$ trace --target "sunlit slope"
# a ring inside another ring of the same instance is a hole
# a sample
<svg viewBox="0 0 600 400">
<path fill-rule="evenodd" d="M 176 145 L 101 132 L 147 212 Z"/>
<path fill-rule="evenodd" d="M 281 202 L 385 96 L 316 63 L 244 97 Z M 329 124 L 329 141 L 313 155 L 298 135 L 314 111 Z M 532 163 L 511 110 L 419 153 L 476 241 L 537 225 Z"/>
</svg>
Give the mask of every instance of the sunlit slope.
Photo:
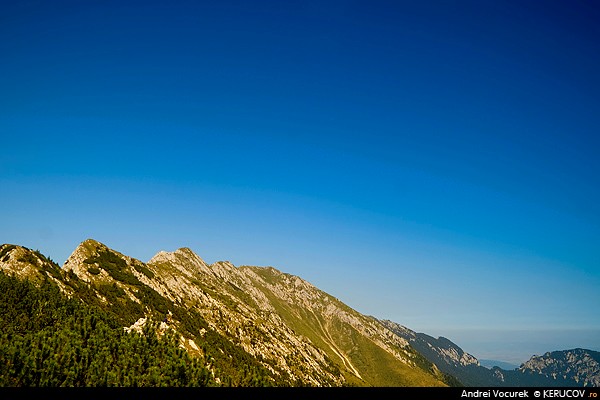
<svg viewBox="0 0 600 400">
<path fill-rule="evenodd" d="M 405 340 L 392 333 L 371 317 L 363 315 L 298 277 L 283 273 L 273 268 L 257 267 L 240 267 L 244 271 L 250 271 L 254 285 L 263 291 L 275 309 L 285 322 L 297 333 L 307 338 L 321 349 L 340 366 L 349 383 L 378 386 L 443 386 L 443 377 L 435 367 L 412 349 Z"/>
<path fill-rule="evenodd" d="M 219 262 L 209 265 L 190 249 L 184 248 L 171 252 L 160 252 L 146 263 L 113 250 L 94 240 L 88 239 L 80 244 L 61 268 L 41 254 L 19 246 L 7 245 L 2 246 L 1 268 L 26 279 L 39 282 L 48 278 L 65 293 L 87 304 L 102 308 L 127 329 L 138 329 L 150 318 L 177 332 L 182 347 L 192 355 L 203 359 L 218 383 L 226 385 L 327 386 L 443 386 L 452 381 L 413 349 L 406 340 L 395 334 L 374 318 L 363 315 L 298 277 L 283 273 L 271 267 L 237 267 L 228 262 Z"/>
</svg>

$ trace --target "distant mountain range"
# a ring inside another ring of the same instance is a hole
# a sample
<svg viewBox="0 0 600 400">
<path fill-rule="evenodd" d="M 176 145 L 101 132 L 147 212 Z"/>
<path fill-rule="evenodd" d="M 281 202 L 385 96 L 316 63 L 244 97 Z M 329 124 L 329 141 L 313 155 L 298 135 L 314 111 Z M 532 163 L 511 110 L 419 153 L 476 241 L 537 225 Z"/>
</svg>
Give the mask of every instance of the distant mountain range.
<svg viewBox="0 0 600 400">
<path fill-rule="evenodd" d="M 0 264 L 5 290 L 0 290 L 0 320 L 8 327 L 0 338 L 8 366 L 0 372 L 0 384 L 13 386 L 28 385 L 112 386 L 165 385 L 233 386 L 600 386 L 600 353 L 583 349 L 552 352 L 533 357 L 517 369 L 486 368 L 475 358 L 446 338 L 417 333 L 397 323 L 362 314 L 304 280 L 271 267 L 235 266 L 226 261 L 209 265 L 190 249 L 182 248 L 172 252 L 158 252 L 148 263 L 129 257 L 89 238 L 80 244 L 61 267 L 41 253 L 22 246 L 7 244 L 0 246 Z M 83 315 L 98 313 L 106 323 L 105 339 L 113 348 L 113 363 L 132 364 L 127 355 L 139 334 L 149 345 L 158 345 L 149 338 L 155 334 L 160 339 L 174 337 L 179 350 L 168 350 L 178 367 L 169 367 L 171 372 L 161 372 L 169 362 L 152 365 L 150 361 L 133 362 L 140 376 L 100 371 L 112 365 L 96 355 L 104 348 L 88 337 L 95 331 L 78 329 L 78 323 L 87 326 L 88 322 L 65 322 L 70 314 L 52 305 L 75 300 L 71 307 L 84 307 Z M 62 356 L 62 350 L 51 350 L 41 339 L 39 353 L 35 348 L 35 338 L 46 334 L 48 344 L 59 331 L 74 342 L 68 371 L 63 371 L 55 359 Z M 28 290 L 34 300 L 24 300 L 10 287 L 26 282 L 36 287 Z M 51 321 L 37 323 L 33 315 L 56 315 Z M 33 350 L 25 351 L 16 343 L 29 343 Z M 191 357 L 196 366 L 193 373 L 185 368 L 193 362 L 184 357 Z M 53 369 L 39 367 L 51 364 Z"/>
<path fill-rule="evenodd" d="M 546 353 L 542 356 L 534 356 L 520 367 L 508 370 L 493 365 L 491 369 L 482 366 L 479 360 L 464 351 L 458 346 L 446 338 L 440 337 L 436 339 L 423 333 L 417 333 L 403 326 L 385 319 L 382 323 L 396 334 L 408 340 L 412 347 L 433 363 L 442 371 L 457 378 L 463 384 L 469 386 L 588 386 L 596 387 L 600 385 L 600 352 L 583 349 L 576 349 Z"/>
</svg>

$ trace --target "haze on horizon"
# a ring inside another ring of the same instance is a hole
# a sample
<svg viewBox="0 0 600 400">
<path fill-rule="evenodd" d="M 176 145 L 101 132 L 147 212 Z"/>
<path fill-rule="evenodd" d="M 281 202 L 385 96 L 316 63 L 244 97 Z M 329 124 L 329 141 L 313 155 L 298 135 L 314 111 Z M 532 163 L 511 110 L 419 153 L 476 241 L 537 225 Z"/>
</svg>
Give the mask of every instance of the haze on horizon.
<svg viewBox="0 0 600 400">
<path fill-rule="evenodd" d="M 208 262 L 228 260 L 237 265 L 270 265 L 305 279 L 364 314 L 392 320 L 420 332 L 447 337 L 477 357 L 525 361 L 541 342 L 549 351 L 582 346 L 600 352 L 600 205 L 599 196 L 600 68 L 600 6 L 591 1 L 469 2 L 308 1 L 302 2 L 103 1 L 3 2 L 0 8 L 0 136 L 2 152 L 0 159 L 0 241 L 38 249 L 61 264 L 82 240 L 93 237 L 120 252 L 147 261 L 158 251 L 189 247 Z M 514 341 L 498 332 L 525 332 Z"/>
</svg>

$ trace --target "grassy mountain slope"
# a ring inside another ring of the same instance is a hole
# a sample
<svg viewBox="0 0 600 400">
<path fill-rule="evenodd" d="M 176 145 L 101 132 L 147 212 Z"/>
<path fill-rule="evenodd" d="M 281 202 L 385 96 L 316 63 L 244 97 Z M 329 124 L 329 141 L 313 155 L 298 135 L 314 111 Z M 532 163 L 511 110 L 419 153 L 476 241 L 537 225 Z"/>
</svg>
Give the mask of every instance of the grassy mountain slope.
<svg viewBox="0 0 600 400">
<path fill-rule="evenodd" d="M 348 381 L 357 384 L 366 383 L 376 386 L 438 386 L 444 378 L 435 367 L 411 348 L 406 341 L 393 334 L 374 319 L 359 313 L 298 277 L 283 273 L 273 268 L 253 267 L 244 266 L 240 269 L 252 279 L 254 286 L 260 288 L 286 323 L 302 336 L 306 337 L 326 352 L 343 370 Z"/>
</svg>

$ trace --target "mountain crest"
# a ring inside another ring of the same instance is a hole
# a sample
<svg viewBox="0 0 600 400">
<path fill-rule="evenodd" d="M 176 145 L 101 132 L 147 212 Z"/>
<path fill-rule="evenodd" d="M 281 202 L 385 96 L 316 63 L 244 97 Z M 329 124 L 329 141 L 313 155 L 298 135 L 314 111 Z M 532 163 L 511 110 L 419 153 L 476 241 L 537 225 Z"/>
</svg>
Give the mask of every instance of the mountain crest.
<svg viewBox="0 0 600 400">
<path fill-rule="evenodd" d="M 0 246 L 0 269 L 9 274 L 23 278 L 31 279 L 36 282 L 40 282 L 44 277 L 55 278 L 60 272 L 60 267 L 53 261 L 45 256 L 37 250 L 32 250 L 23 246 L 8 244 L 4 244 Z"/>
<path fill-rule="evenodd" d="M 198 255 L 188 247 L 183 247 L 171 252 L 161 251 L 156 254 L 149 260 L 147 264 L 159 269 L 180 273 L 181 273 L 188 277 L 192 277 L 199 273 L 212 275 L 213 273 L 206 262 Z"/>
<path fill-rule="evenodd" d="M 579 348 L 569 350 L 548 352 L 541 356 L 534 356 L 520 367 L 519 371 L 523 372 L 540 374 L 547 377 L 551 377 L 555 379 L 572 380 L 584 386 L 596 387 L 600 386 L 600 352 Z"/>
<path fill-rule="evenodd" d="M 205 361 L 216 381 L 243 384 L 251 381 L 276 383 L 282 385 L 340 386 L 345 384 L 363 386 L 435 386 L 456 385 L 491 386 L 572 385 L 599 386 L 600 353 L 579 349 L 536 356 L 518 370 L 510 371 L 482 368 L 478 360 L 444 337 L 435 338 L 409 329 L 394 322 L 364 315 L 299 277 L 271 267 L 236 266 L 226 260 L 208 264 L 188 247 L 182 247 L 172 252 L 160 251 L 146 263 L 118 252 L 93 239 L 87 239 L 79 244 L 61 268 L 38 251 L 11 244 L 0 245 L 0 269 L 19 278 L 40 282 L 48 278 L 70 297 L 77 297 L 85 303 L 109 312 L 127 332 L 141 327 L 144 321 L 160 321 L 177 335 L 180 347 Z"/>
<path fill-rule="evenodd" d="M 109 274 L 106 269 L 101 268 L 103 261 L 108 261 L 123 266 L 118 260 L 124 260 L 124 255 L 111 249 L 107 246 L 93 239 L 87 239 L 81 242 L 64 263 L 63 268 L 64 271 L 71 271 L 76 274 L 79 278 L 87 282 L 94 280 L 94 276 L 108 276 Z"/>
</svg>

